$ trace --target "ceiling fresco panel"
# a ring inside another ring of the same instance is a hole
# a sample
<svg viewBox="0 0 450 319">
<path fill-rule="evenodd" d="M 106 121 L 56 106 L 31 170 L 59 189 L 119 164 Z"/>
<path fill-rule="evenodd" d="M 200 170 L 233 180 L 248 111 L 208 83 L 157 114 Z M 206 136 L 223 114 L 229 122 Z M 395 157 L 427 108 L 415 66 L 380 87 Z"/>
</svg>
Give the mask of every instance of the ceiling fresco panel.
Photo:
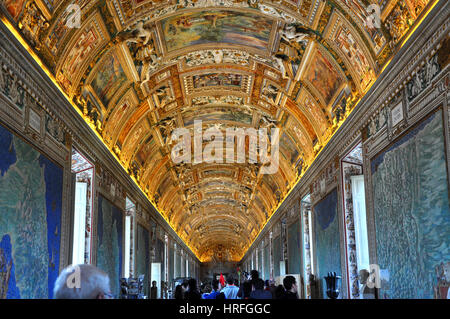
<svg viewBox="0 0 450 319">
<path fill-rule="evenodd" d="M 86 70 L 91 60 L 95 55 L 109 40 L 109 36 L 100 14 L 98 12 L 86 21 L 81 29 L 73 37 L 61 59 L 61 62 L 57 68 L 57 79 L 65 90 L 73 94 L 77 85 L 81 78 L 82 70 Z"/>
<path fill-rule="evenodd" d="M 342 86 L 345 82 L 341 74 L 337 69 L 337 66 L 330 62 L 330 60 L 320 49 L 316 48 L 307 71 L 305 78 L 321 96 L 327 106 L 330 104 L 339 92 Z"/>
<path fill-rule="evenodd" d="M 252 13 L 227 10 L 210 10 L 204 11 L 191 12 L 177 15 L 164 19 L 160 21 L 160 26 L 165 49 L 170 53 L 174 51 L 194 46 L 212 46 L 219 43 L 234 46 L 244 46 L 253 48 L 260 51 L 267 51 L 270 44 L 271 33 L 274 26 L 274 21 L 263 16 Z"/>
</svg>

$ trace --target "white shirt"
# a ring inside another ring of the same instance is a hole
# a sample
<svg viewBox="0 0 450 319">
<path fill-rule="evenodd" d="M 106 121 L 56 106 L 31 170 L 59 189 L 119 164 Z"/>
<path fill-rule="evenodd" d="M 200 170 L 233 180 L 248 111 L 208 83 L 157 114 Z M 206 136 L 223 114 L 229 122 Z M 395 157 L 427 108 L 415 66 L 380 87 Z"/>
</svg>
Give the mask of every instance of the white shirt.
<svg viewBox="0 0 450 319">
<path fill-rule="evenodd" d="M 221 292 L 225 294 L 226 299 L 237 299 L 237 295 L 239 290 L 239 288 L 233 285 L 226 284 L 228 285 L 222 289 Z"/>
</svg>

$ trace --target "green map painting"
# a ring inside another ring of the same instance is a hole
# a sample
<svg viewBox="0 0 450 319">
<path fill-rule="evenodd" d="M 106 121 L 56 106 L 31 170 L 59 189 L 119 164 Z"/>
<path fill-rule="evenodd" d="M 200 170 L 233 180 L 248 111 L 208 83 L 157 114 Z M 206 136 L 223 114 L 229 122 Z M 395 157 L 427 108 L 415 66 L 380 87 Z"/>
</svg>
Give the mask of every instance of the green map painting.
<svg viewBox="0 0 450 319">
<path fill-rule="evenodd" d="M 297 221 L 288 226 L 288 272 L 291 274 L 301 274 L 301 252 L 300 227 L 300 223 L 298 219 Z"/>
<path fill-rule="evenodd" d="M 317 275 L 321 282 L 321 290 L 323 298 L 327 299 L 326 290 L 326 283 L 324 277 L 326 277 L 329 272 L 336 272 L 337 276 L 342 276 L 341 268 L 340 241 L 340 237 L 337 210 L 337 190 L 336 188 L 313 207 L 315 224 L 315 247 L 318 271 Z"/>
<path fill-rule="evenodd" d="M 123 249 L 122 245 L 123 235 L 123 212 L 111 203 L 101 195 L 98 196 L 98 209 L 97 232 L 98 237 L 97 254 L 97 267 L 108 273 L 110 280 L 110 286 L 112 294 L 119 298 L 120 292 L 119 281 L 122 276 L 122 253 Z"/>
<path fill-rule="evenodd" d="M 137 224 L 137 234 L 135 247 L 136 251 L 136 276 L 144 275 L 144 295 L 149 295 L 150 257 L 149 232 L 143 225 Z"/>
<path fill-rule="evenodd" d="M 432 115 L 373 159 L 371 163 L 376 233 L 377 261 L 380 267 L 389 273 L 389 281 L 381 289 L 381 298 L 434 298 L 434 289 L 437 283 L 436 269 L 439 265 L 450 261 L 450 215 L 448 185 L 444 136 L 443 120 L 441 110 Z"/>
</svg>

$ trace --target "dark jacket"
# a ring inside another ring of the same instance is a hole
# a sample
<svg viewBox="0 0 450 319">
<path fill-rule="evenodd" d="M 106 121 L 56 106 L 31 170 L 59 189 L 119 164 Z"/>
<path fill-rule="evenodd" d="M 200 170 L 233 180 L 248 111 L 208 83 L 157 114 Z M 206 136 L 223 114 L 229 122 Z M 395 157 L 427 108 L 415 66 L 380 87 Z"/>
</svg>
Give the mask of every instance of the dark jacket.
<svg viewBox="0 0 450 319">
<path fill-rule="evenodd" d="M 201 294 L 197 291 L 187 291 L 186 293 L 185 291 L 184 299 L 187 300 L 200 300 L 201 298 Z"/>
<path fill-rule="evenodd" d="M 282 299 L 298 299 L 298 295 L 297 294 L 290 291 L 285 291 L 285 292 Z"/>
<path fill-rule="evenodd" d="M 263 290 L 258 290 L 260 289 L 252 291 L 250 295 L 250 299 L 272 299 L 272 295 L 269 291 Z"/>
</svg>

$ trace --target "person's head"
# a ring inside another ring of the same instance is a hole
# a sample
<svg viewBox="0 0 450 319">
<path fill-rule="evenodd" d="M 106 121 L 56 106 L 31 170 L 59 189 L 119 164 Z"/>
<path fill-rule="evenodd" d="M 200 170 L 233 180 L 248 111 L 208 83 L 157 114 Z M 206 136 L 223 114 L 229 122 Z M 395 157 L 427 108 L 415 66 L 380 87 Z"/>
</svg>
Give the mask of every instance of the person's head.
<svg viewBox="0 0 450 319">
<path fill-rule="evenodd" d="M 282 299 L 284 294 L 285 290 L 283 286 L 284 285 L 279 285 L 275 288 L 274 297 L 276 299 Z"/>
<path fill-rule="evenodd" d="M 110 290 L 110 279 L 106 273 L 94 266 L 85 264 L 80 264 L 78 265 L 71 265 L 62 270 L 62 271 L 56 280 L 53 293 L 55 299 L 98 299 L 111 298 L 112 296 Z"/>
<path fill-rule="evenodd" d="M 259 278 L 259 272 L 256 270 L 252 270 L 250 273 L 252 281 L 253 280 L 255 280 Z"/>
<path fill-rule="evenodd" d="M 269 280 L 265 280 L 264 283 L 264 287 L 267 288 L 269 287 Z"/>
<path fill-rule="evenodd" d="M 211 284 L 212 288 L 214 291 L 218 291 L 219 289 L 220 284 L 219 280 L 215 279 L 213 279 Z"/>
<path fill-rule="evenodd" d="M 255 290 L 263 290 L 264 288 L 264 281 L 261 279 L 259 278 L 253 281 L 253 285 Z"/>
<path fill-rule="evenodd" d="M 252 283 L 249 281 L 245 281 L 243 284 L 243 297 L 246 298 L 250 297 L 250 296 L 252 289 Z"/>
<path fill-rule="evenodd" d="M 174 296 L 175 299 L 180 300 L 184 298 L 183 293 L 184 293 L 182 285 L 177 285 L 175 289 Z"/>
<path fill-rule="evenodd" d="M 208 285 L 203 285 L 203 288 L 201 290 L 202 292 L 207 293 L 211 293 L 212 291 L 212 285 L 211 287 L 208 283 Z"/>
<path fill-rule="evenodd" d="M 188 290 L 188 281 L 186 280 L 185 279 L 181 285 L 182 287 L 182 291 L 184 292 Z"/>
<path fill-rule="evenodd" d="M 229 275 L 228 277 L 227 275 L 227 284 L 232 285 L 234 285 L 234 280 L 233 276 Z"/>
<path fill-rule="evenodd" d="M 361 269 L 359 272 L 359 277 L 361 284 L 366 284 L 367 280 L 369 276 L 369 274 L 368 270 L 364 269 Z"/>
<path fill-rule="evenodd" d="M 290 291 L 294 293 L 298 292 L 297 291 L 297 285 L 295 277 L 291 276 L 286 276 L 283 280 L 283 284 L 286 291 Z"/>
<path fill-rule="evenodd" d="M 199 288 L 197 288 L 197 283 L 195 279 L 192 278 L 188 280 L 188 285 L 189 291 L 195 291 Z"/>
<path fill-rule="evenodd" d="M 152 281 L 152 287 L 156 287 L 157 283 L 156 281 Z"/>
</svg>

